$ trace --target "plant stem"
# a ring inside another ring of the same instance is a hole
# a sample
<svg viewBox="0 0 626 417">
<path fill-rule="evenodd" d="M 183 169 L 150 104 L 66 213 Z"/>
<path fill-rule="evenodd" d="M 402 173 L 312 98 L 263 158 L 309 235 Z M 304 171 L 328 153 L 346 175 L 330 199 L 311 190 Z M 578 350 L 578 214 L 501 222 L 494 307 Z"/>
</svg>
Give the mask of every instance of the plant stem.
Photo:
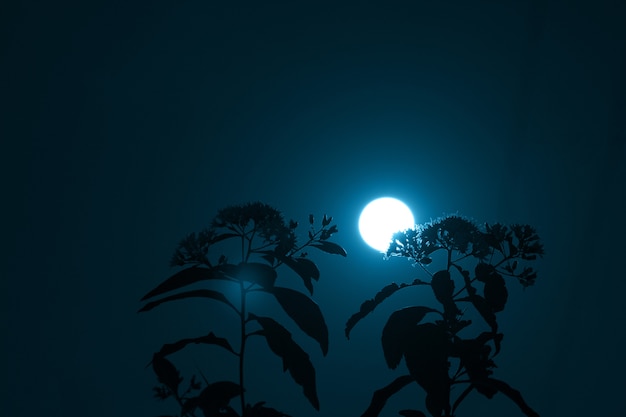
<svg viewBox="0 0 626 417">
<path fill-rule="evenodd" d="M 239 354 L 239 381 L 240 389 L 241 409 L 241 413 L 242 417 L 243 417 L 245 410 L 244 383 L 244 355 L 246 339 L 245 327 L 246 321 L 245 322 L 246 308 L 245 302 L 246 300 L 246 291 L 243 285 L 243 281 L 240 281 L 241 309 L 240 315 L 241 323 L 241 340 Z"/>
<path fill-rule="evenodd" d="M 239 381 L 240 389 L 241 411 L 241 416 L 243 417 L 245 410 L 244 377 L 244 358 L 246 338 L 246 333 L 245 329 L 246 321 L 246 290 L 244 287 L 244 283 L 242 279 L 240 279 L 240 339 L 239 362 Z M 247 258 L 245 255 L 245 233 L 242 233 L 241 242 L 242 262 L 246 262 Z"/>
</svg>

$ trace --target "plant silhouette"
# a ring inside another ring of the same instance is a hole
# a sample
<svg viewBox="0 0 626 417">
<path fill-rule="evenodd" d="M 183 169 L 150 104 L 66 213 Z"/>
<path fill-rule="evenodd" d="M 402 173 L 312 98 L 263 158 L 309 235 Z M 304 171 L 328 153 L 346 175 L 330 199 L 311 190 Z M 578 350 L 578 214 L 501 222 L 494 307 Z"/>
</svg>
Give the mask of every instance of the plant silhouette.
<svg viewBox="0 0 626 417">
<path fill-rule="evenodd" d="M 528 225 L 486 225 L 482 231 L 474 223 L 460 216 L 448 216 L 428 224 L 394 234 L 386 255 L 407 258 L 426 272 L 430 281 L 416 279 L 410 283 L 390 284 L 360 306 L 360 311 L 351 316 L 346 324 L 345 334 L 348 339 L 354 326 L 386 299 L 401 289 L 416 286 L 429 286 L 437 302 L 442 306 L 438 309 L 420 305 L 403 308 L 392 313 L 383 328 L 381 340 L 386 364 L 391 369 L 397 368 L 403 358 L 409 374 L 401 376 L 374 393 L 370 405 L 361 417 L 377 417 L 389 398 L 414 381 L 426 392 L 425 408 L 434 417 L 453 417 L 458 406 L 473 390 L 491 399 L 498 391 L 511 399 L 527 417 L 539 416 L 525 401 L 519 392 L 503 381 L 492 377 L 495 364 L 493 359 L 500 351 L 503 334 L 499 331 L 496 314 L 505 308 L 508 296 L 504 276 L 517 279 L 524 288 L 534 284 L 537 274 L 532 267 L 525 265 L 543 254 L 543 247 L 534 229 Z M 473 308 L 488 329 L 471 338 L 466 334 L 475 328 L 471 320 L 465 319 L 461 305 Z M 432 274 L 428 269 L 435 257 L 446 267 Z M 410 409 L 399 412 L 406 417 L 425 417 L 424 412 Z M 455 386 L 466 386 L 452 403 L 451 394 Z M 435 320 L 424 321 L 427 317 Z"/>
<path fill-rule="evenodd" d="M 293 289 L 275 285 L 278 268 L 284 265 L 294 271 L 302 280 L 309 293 L 313 294 L 313 282 L 319 279 L 321 272 L 303 249 L 315 248 L 327 253 L 346 256 L 346 250 L 328 239 L 337 231 L 331 217 L 323 216 L 320 227 L 316 229 L 313 215 L 309 216 L 310 228 L 307 241 L 299 245 L 296 235 L 297 222 L 286 223 L 280 211 L 260 202 L 224 208 L 219 211 L 210 226 L 198 233 L 192 233 L 181 241 L 171 261 L 171 266 L 184 267 L 145 295 L 141 301 L 150 300 L 139 311 L 144 312 L 170 301 L 193 298 L 204 298 L 225 304 L 238 315 L 239 346 L 235 349 L 229 340 L 216 336 L 214 332 L 164 345 L 153 356 L 151 363 L 160 385 L 155 388 L 156 396 L 162 399 L 173 397 L 181 407 L 180 416 L 194 416 L 199 409 L 204 416 L 280 417 L 286 415 L 259 402 L 253 405 L 246 403 L 244 379 L 246 341 L 256 336 L 265 338 L 271 351 L 282 359 L 284 371 L 289 371 L 294 381 L 303 388 L 304 395 L 315 409 L 319 409 L 314 368 L 307 353 L 292 339 L 291 334 L 284 326 L 272 318 L 258 315 L 247 310 L 247 294 L 259 291 L 273 295 L 282 308 L 303 332 L 318 342 L 324 355 L 328 352 L 328 328 L 318 305 L 307 295 Z M 227 381 L 205 382 L 205 387 L 193 374 L 186 390 L 181 389 L 182 378 L 179 371 L 167 357 L 191 344 L 215 345 L 231 353 L 238 361 L 238 382 Z M 190 285 L 201 283 L 210 284 L 216 280 L 225 281 L 238 288 L 239 300 L 232 303 L 221 291 L 207 288 L 186 290 Z M 219 253 L 220 247 L 225 248 L 227 241 L 236 242 L 238 263 L 230 263 L 228 257 L 233 253 Z M 240 397 L 240 414 L 229 404 L 235 397 Z"/>
</svg>

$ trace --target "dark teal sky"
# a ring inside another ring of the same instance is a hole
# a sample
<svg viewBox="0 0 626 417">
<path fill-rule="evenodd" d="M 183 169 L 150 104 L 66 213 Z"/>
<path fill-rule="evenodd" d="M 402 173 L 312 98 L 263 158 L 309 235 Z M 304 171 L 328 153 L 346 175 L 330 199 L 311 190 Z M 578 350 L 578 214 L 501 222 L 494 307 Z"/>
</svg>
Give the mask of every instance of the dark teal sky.
<svg viewBox="0 0 626 417">
<path fill-rule="evenodd" d="M 348 259 L 316 256 L 322 275 L 314 294 L 330 328 L 330 350 L 325 359 L 306 338 L 299 338 L 317 367 L 321 411 L 317 414 L 261 342 L 249 357 L 262 360 L 249 374 L 251 398 L 298 417 L 361 415 L 374 392 L 400 374 L 386 369 L 378 339 L 388 313 L 421 297 L 418 291 L 390 302 L 354 329 L 350 342 L 342 335 L 346 319 L 387 283 L 413 280 L 419 273 L 400 260 L 384 261 L 361 241 L 357 229 L 358 213 L 369 200 L 386 194 L 406 201 L 420 223 L 453 212 L 481 221 L 529 223 L 537 228 L 547 250 L 536 286 L 524 291 L 512 286 L 512 299 L 501 318 L 505 338 L 497 375 L 514 385 L 542 416 L 624 416 L 623 377 L 626 373 L 623 298 L 626 289 L 623 266 L 626 199 L 626 7 L 622 1 L 552 1 L 469 2 L 452 0 L 321 5 L 316 3 L 198 2 L 15 2 L 0 7 L 0 176 L 2 183 L 2 243 L 0 261 L 2 383 L 1 414 L 9 416 L 151 416 L 176 410 L 152 399 L 153 373 L 144 367 L 161 344 L 205 332 L 221 321 L 224 311 L 203 305 L 173 305 L 138 316 L 139 298 L 172 273 L 167 262 L 181 237 L 205 227 L 220 207 L 260 199 L 304 224 L 309 213 L 333 215 L 340 229 L 335 240 L 348 250 Z M 491 401 L 473 397 L 458 410 L 459 416 L 521 415 L 512 403 L 498 397 Z M 382 416 L 393 416 L 423 394 L 414 386 L 389 404 Z M 185 360 L 219 376 L 235 378 L 196 349 Z M 274 308 L 259 300 L 259 308 Z"/>
</svg>

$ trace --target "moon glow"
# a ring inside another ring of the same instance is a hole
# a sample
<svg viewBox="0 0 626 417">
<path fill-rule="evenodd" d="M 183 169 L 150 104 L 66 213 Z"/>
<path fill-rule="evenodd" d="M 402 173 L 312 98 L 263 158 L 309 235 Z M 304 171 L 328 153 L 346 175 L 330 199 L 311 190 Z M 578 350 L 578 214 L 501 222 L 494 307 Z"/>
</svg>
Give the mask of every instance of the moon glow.
<svg viewBox="0 0 626 417">
<path fill-rule="evenodd" d="M 361 213 L 359 220 L 359 231 L 364 241 L 373 248 L 381 252 L 386 252 L 389 246 L 393 233 L 402 230 L 414 227 L 415 221 L 411 210 L 401 201 L 394 198 L 384 197 L 372 201 L 366 206 Z"/>
</svg>

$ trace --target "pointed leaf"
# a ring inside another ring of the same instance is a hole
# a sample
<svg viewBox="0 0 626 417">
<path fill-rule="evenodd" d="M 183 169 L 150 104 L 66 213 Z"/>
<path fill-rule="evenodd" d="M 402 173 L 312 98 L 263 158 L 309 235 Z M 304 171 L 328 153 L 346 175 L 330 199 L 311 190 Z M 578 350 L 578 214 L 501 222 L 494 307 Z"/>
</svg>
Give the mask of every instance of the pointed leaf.
<svg viewBox="0 0 626 417">
<path fill-rule="evenodd" d="M 521 394 L 518 390 L 516 390 L 504 382 L 493 378 L 487 378 L 483 381 L 485 382 L 475 383 L 476 385 L 483 384 L 487 385 L 492 388 L 494 388 L 501 392 L 514 402 L 526 416 L 531 417 L 539 417 L 539 414 L 535 411 L 526 403 Z"/>
<path fill-rule="evenodd" d="M 482 296 L 475 294 L 471 294 L 470 296 L 458 299 L 456 301 L 467 301 L 471 302 L 476 309 L 483 318 L 487 324 L 491 327 L 493 333 L 496 333 L 498 328 L 496 317 L 492 306 Z"/>
<path fill-rule="evenodd" d="M 427 392 L 439 390 L 449 385 L 448 370 L 448 354 L 450 350 L 450 342 L 445 327 L 432 323 L 425 323 L 415 326 L 409 330 L 406 336 L 406 349 L 404 353 L 407 367 L 413 377 Z"/>
<path fill-rule="evenodd" d="M 211 239 L 211 244 L 217 243 L 224 240 L 235 237 L 240 237 L 240 234 L 232 233 L 225 233 L 217 235 Z"/>
<path fill-rule="evenodd" d="M 452 301 L 452 297 L 454 292 L 454 282 L 451 278 L 449 271 L 445 270 L 442 270 L 435 273 L 432 278 L 431 282 L 431 286 L 434 294 L 436 298 L 440 303 L 444 305 Z"/>
<path fill-rule="evenodd" d="M 453 297 L 455 286 L 454 281 L 451 279 L 450 272 L 446 270 L 441 270 L 434 274 L 431 281 L 431 286 L 436 299 L 443 305 L 445 314 L 449 318 L 454 319 L 460 312 L 455 303 Z"/>
<path fill-rule="evenodd" d="M 431 323 L 424 323 L 416 326 L 409 331 L 404 352 L 404 356 L 407 368 L 414 379 L 426 392 L 426 407 L 433 416 L 440 416 L 443 412 L 449 416 L 450 408 L 449 402 L 450 390 L 450 379 L 448 373 L 449 364 L 448 359 L 451 344 L 445 327 Z"/>
<path fill-rule="evenodd" d="M 146 294 L 141 300 L 142 301 L 164 293 L 179 289 L 186 286 L 205 280 L 220 279 L 229 280 L 222 272 L 222 268 L 220 267 L 209 268 L 194 266 L 180 271 L 171 276 L 151 291 Z"/>
<path fill-rule="evenodd" d="M 232 278 L 239 280 L 242 280 L 255 283 L 264 288 L 269 288 L 273 286 L 277 276 L 276 270 L 269 265 L 265 264 L 251 262 L 249 263 L 240 263 L 233 272 Z"/>
<path fill-rule="evenodd" d="M 177 368 L 161 353 L 154 353 L 152 363 L 153 369 L 160 383 L 165 385 L 178 396 L 178 388 L 182 378 Z"/>
<path fill-rule="evenodd" d="M 301 330 L 314 339 L 319 343 L 324 355 L 328 353 L 328 329 L 321 311 L 318 305 L 306 295 L 302 293 L 288 288 L 280 287 L 274 287 L 266 291 L 273 295 L 287 314 L 291 317 Z"/>
<path fill-rule="evenodd" d="M 164 344 L 159 352 L 160 355 L 166 356 L 174 353 L 182 349 L 188 345 L 193 343 L 198 344 L 211 344 L 223 347 L 225 349 L 236 355 L 238 355 L 233 349 L 229 343 L 225 338 L 220 338 L 216 336 L 211 331 L 208 335 L 195 338 L 191 338 L 183 339 L 174 343 L 170 344 Z"/>
<path fill-rule="evenodd" d="M 367 300 L 361 304 L 359 312 L 352 315 L 348 320 L 346 324 L 345 331 L 346 338 L 349 339 L 350 332 L 355 325 L 363 318 L 373 311 L 379 304 L 402 287 L 395 283 L 391 283 L 378 292 L 373 299 Z"/>
<path fill-rule="evenodd" d="M 152 309 L 165 302 L 169 302 L 170 301 L 196 297 L 214 299 L 226 304 L 230 307 L 235 311 L 238 311 L 234 305 L 221 293 L 217 291 L 205 289 L 199 289 L 197 290 L 187 291 L 170 296 L 154 301 L 148 303 L 141 309 L 138 312 L 148 311 Z"/>
<path fill-rule="evenodd" d="M 273 408 L 264 406 L 265 402 L 257 402 L 254 406 L 250 406 L 250 404 L 246 404 L 246 411 L 244 415 L 247 417 L 292 417 L 279 411 Z"/>
<path fill-rule="evenodd" d="M 263 327 L 262 333 L 265 337 L 270 348 L 276 355 L 282 358 L 283 362 L 284 370 L 289 370 L 292 377 L 297 384 L 303 387 L 303 393 L 316 410 L 319 410 L 319 401 L 317 396 L 315 370 L 309 358 L 309 355 L 297 344 L 293 340 L 289 331 L 273 319 L 266 317 L 260 317 L 250 313 L 249 315 L 250 319 L 255 320 Z"/>
<path fill-rule="evenodd" d="M 332 254 L 337 254 L 346 257 L 347 253 L 344 248 L 337 244 L 332 242 L 326 241 L 320 241 L 317 243 L 309 245 L 315 247 L 325 252 Z"/>
<path fill-rule="evenodd" d="M 261 257 L 265 260 L 271 265 L 273 265 L 276 260 L 276 254 L 274 250 L 267 250 L 263 251 L 257 250 L 259 251 L 255 251 L 255 253 L 262 254 Z"/>
<path fill-rule="evenodd" d="M 395 380 L 386 386 L 374 392 L 371 402 L 366 411 L 360 417 L 378 417 L 389 398 L 406 386 L 415 380 L 409 375 L 405 375 L 395 379 Z"/>
<path fill-rule="evenodd" d="M 220 410 L 227 408 L 231 400 L 241 394 L 241 390 L 240 385 L 229 381 L 220 381 L 207 385 L 197 397 L 190 398 L 183 404 L 182 411 L 182 415 L 186 415 L 193 412 L 196 408 L 200 408 L 205 416 L 219 415 Z"/>
<path fill-rule="evenodd" d="M 453 405 L 451 411 L 453 415 L 456 409 L 467 396 L 474 388 L 474 387 L 475 386 L 470 384 L 459 396 L 455 401 Z"/>
<path fill-rule="evenodd" d="M 389 368 L 394 369 L 397 367 L 406 349 L 406 344 L 416 326 L 425 316 L 428 312 L 437 312 L 436 310 L 422 306 L 414 306 L 398 310 L 391 314 L 383 329 L 381 341 L 386 362 Z"/>
<path fill-rule="evenodd" d="M 420 285 L 431 285 L 428 283 L 424 282 L 419 279 L 416 279 L 410 284 L 403 283 L 399 285 L 395 283 L 391 283 L 378 292 L 373 299 L 367 300 L 361 304 L 360 311 L 351 316 L 346 323 L 345 332 L 346 338 L 349 339 L 349 336 L 352 329 L 358 322 L 374 310 L 380 303 L 400 289 L 411 286 Z"/>
<path fill-rule="evenodd" d="M 476 266 L 475 271 L 476 279 L 484 283 L 484 298 L 491 307 L 494 312 L 498 312 L 504 309 L 508 296 L 508 291 L 507 291 L 504 279 L 491 264 L 480 263 Z M 510 267 L 510 272 L 512 273 L 514 267 Z"/>
<path fill-rule="evenodd" d="M 307 289 L 309 290 L 310 294 L 313 294 L 313 288 L 311 279 L 319 280 L 320 274 L 319 270 L 315 264 L 311 260 L 304 258 L 295 258 L 291 256 L 283 256 L 278 259 L 289 267 L 301 277 Z"/>
<path fill-rule="evenodd" d="M 508 298 L 508 292 L 503 277 L 497 272 L 489 276 L 484 286 L 484 295 L 485 299 L 491 306 L 494 312 L 498 312 L 503 310 Z"/>
</svg>

